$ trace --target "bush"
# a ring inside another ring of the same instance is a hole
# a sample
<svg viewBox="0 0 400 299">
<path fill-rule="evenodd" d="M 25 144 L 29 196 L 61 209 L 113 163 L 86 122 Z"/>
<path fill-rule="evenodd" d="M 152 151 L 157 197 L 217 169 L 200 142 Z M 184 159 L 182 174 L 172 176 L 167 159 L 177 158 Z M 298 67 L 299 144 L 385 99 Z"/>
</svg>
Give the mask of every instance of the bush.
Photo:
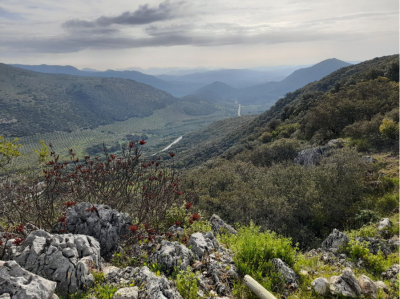
<svg viewBox="0 0 400 299">
<path fill-rule="evenodd" d="M 275 272 L 271 260 L 274 258 L 280 258 L 290 266 L 293 266 L 296 260 L 297 251 L 297 247 L 292 247 L 292 243 L 291 239 L 282 237 L 271 231 L 261 232 L 259 227 L 252 224 L 248 227 L 243 227 L 239 228 L 237 235 L 227 234 L 220 236 L 220 241 L 233 251 L 235 255 L 234 260 L 236 266 L 239 272 L 243 275 L 247 274 L 251 276 L 269 290 L 275 290 L 281 286 L 281 282 L 279 278 L 279 274 Z"/>
<path fill-rule="evenodd" d="M 354 139 L 350 141 L 349 145 L 353 147 L 355 147 L 358 152 L 367 152 L 371 149 L 372 145 L 369 143 L 367 139 Z"/>
<path fill-rule="evenodd" d="M 197 279 L 190 266 L 187 266 L 189 267 L 185 270 L 180 271 L 177 275 L 176 281 L 177 287 L 178 290 L 183 299 L 196 299 L 198 298 L 197 293 L 198 292 Z"/>
</svg>

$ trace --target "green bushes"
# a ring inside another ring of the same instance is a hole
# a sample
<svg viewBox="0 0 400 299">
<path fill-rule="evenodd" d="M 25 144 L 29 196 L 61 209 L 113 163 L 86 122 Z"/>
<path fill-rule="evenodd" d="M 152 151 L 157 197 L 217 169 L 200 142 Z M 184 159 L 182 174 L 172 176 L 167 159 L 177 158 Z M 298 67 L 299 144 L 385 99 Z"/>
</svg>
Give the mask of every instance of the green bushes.
<svg viewBox="0 0 400 299">
<path fill-rule="evenodd" d="M 248 227 L 241 227 L 238 231 L 237 235 L 225 234 L 220 237 L 221 242 L 225 244 L 235 253 L 234 262 L 239 271 L 242 275 L 247 274 L 251 276 L 259 282 L 266 288 L 270 290 L 274 290 L 282 284 L 279 277 L 275 271 L 271 262 L 272 258 L 279 258 L 286 262 L 289 266 L 293 266 L 296 260 L 296 248 L 292 247 L 292 243 L 291 239 L 282 237 L 273 232 L 267 231 L 262 233 L 259 227 L 252 224 Z"/>
<path fill-rule="evenodd" d="M 189 267 L 185 270 L 183 270 L 178 273 L 176 278 L 176 282 L 177 288 L 183 299 L 196 299 L 198 298 L 197 293 L 198 292 L 197 279 L 195 275 L 192 271 L 191 267 Z"/>
</svg>

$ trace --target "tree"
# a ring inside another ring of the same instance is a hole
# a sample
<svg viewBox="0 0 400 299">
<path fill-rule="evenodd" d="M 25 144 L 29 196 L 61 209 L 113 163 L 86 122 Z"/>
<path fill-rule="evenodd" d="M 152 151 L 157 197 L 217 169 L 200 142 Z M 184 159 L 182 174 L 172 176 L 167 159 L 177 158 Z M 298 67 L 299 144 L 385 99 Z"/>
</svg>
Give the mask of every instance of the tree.
<svg viewBox="0 0 400 299">
<path fill-rule="evenodd" d="M 2 136 L 0 136 L 0 169 L 11 162 L 13 158 L 20 156 L 21 156 L 21 154 L 18 149 L 22 146 L 22 145 L 18 143 L 18 138 L 16 138 L 12 141 L 7 140 Z"/>
</svg>

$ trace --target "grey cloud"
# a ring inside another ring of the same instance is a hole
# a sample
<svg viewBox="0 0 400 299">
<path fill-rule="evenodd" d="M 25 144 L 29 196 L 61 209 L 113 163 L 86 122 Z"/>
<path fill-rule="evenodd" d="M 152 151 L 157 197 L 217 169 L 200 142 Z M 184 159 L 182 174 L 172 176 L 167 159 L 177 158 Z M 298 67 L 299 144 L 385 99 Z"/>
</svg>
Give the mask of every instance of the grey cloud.
<svg viewBox="0 0 400 299">
<path fill-rule="evenodd" d="M 0 8 L 0 18 L 3 18 L 13 20 L 22 20 L 23 18 L 21 14 L 11 12 L 1 7 Z"/>
<path fill-rule="evenodd" d="M 93 21 L 77 20 L 71 20 L 64 23 L 63 26 L 67 28 L 88 28 L 105 27 L 113 25 L 140 25 L 147 24 L 159 21 L 173 19 L 179 16 L 179 11 L 181 6 L 185 5 L 185 2 L 181 1 L 177 2 L 171 2 L 170 0 L 166 0 L 155 7 L 151 7 L 147 4 L 139 6 L 139 8 L 132 12 L 125 12 L 118 16 L 112 17 L 102 16 Z"/>
</svg>

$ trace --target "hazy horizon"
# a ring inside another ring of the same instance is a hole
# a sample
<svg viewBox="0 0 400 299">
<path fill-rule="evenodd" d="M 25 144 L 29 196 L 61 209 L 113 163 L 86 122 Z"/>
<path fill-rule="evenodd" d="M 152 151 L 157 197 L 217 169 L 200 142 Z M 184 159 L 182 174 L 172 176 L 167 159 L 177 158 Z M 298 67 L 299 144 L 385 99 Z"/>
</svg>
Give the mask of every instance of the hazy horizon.
<svg viewBox="0 0 400 299">
<path fill-rule="evenodd" d="M 0 61 L 4 63 L 63 65 L 100 70 L 139 67 L 144 69 L 159 67 L 195 68 L 200 66 L 218 68 L 247 68 L 265 66 L 276 66 L 311 65 L 329 58 L 335 58 L 345 61 L 361 61 L 381 56 L 399 53 L 398 1 L 391 0 L 375 1 L 356 0 L 351 2 L 343 0 L 334 2 L 326 1 L 286 0 L 278 3 L 273 1 L 219 1 L 151 0 L 139 1 L 115 0 L 112 4 L 108 1 L 67 1 L 32 0 L 20 1 L 2 0 L 0 4 Z"/>
</svg>

